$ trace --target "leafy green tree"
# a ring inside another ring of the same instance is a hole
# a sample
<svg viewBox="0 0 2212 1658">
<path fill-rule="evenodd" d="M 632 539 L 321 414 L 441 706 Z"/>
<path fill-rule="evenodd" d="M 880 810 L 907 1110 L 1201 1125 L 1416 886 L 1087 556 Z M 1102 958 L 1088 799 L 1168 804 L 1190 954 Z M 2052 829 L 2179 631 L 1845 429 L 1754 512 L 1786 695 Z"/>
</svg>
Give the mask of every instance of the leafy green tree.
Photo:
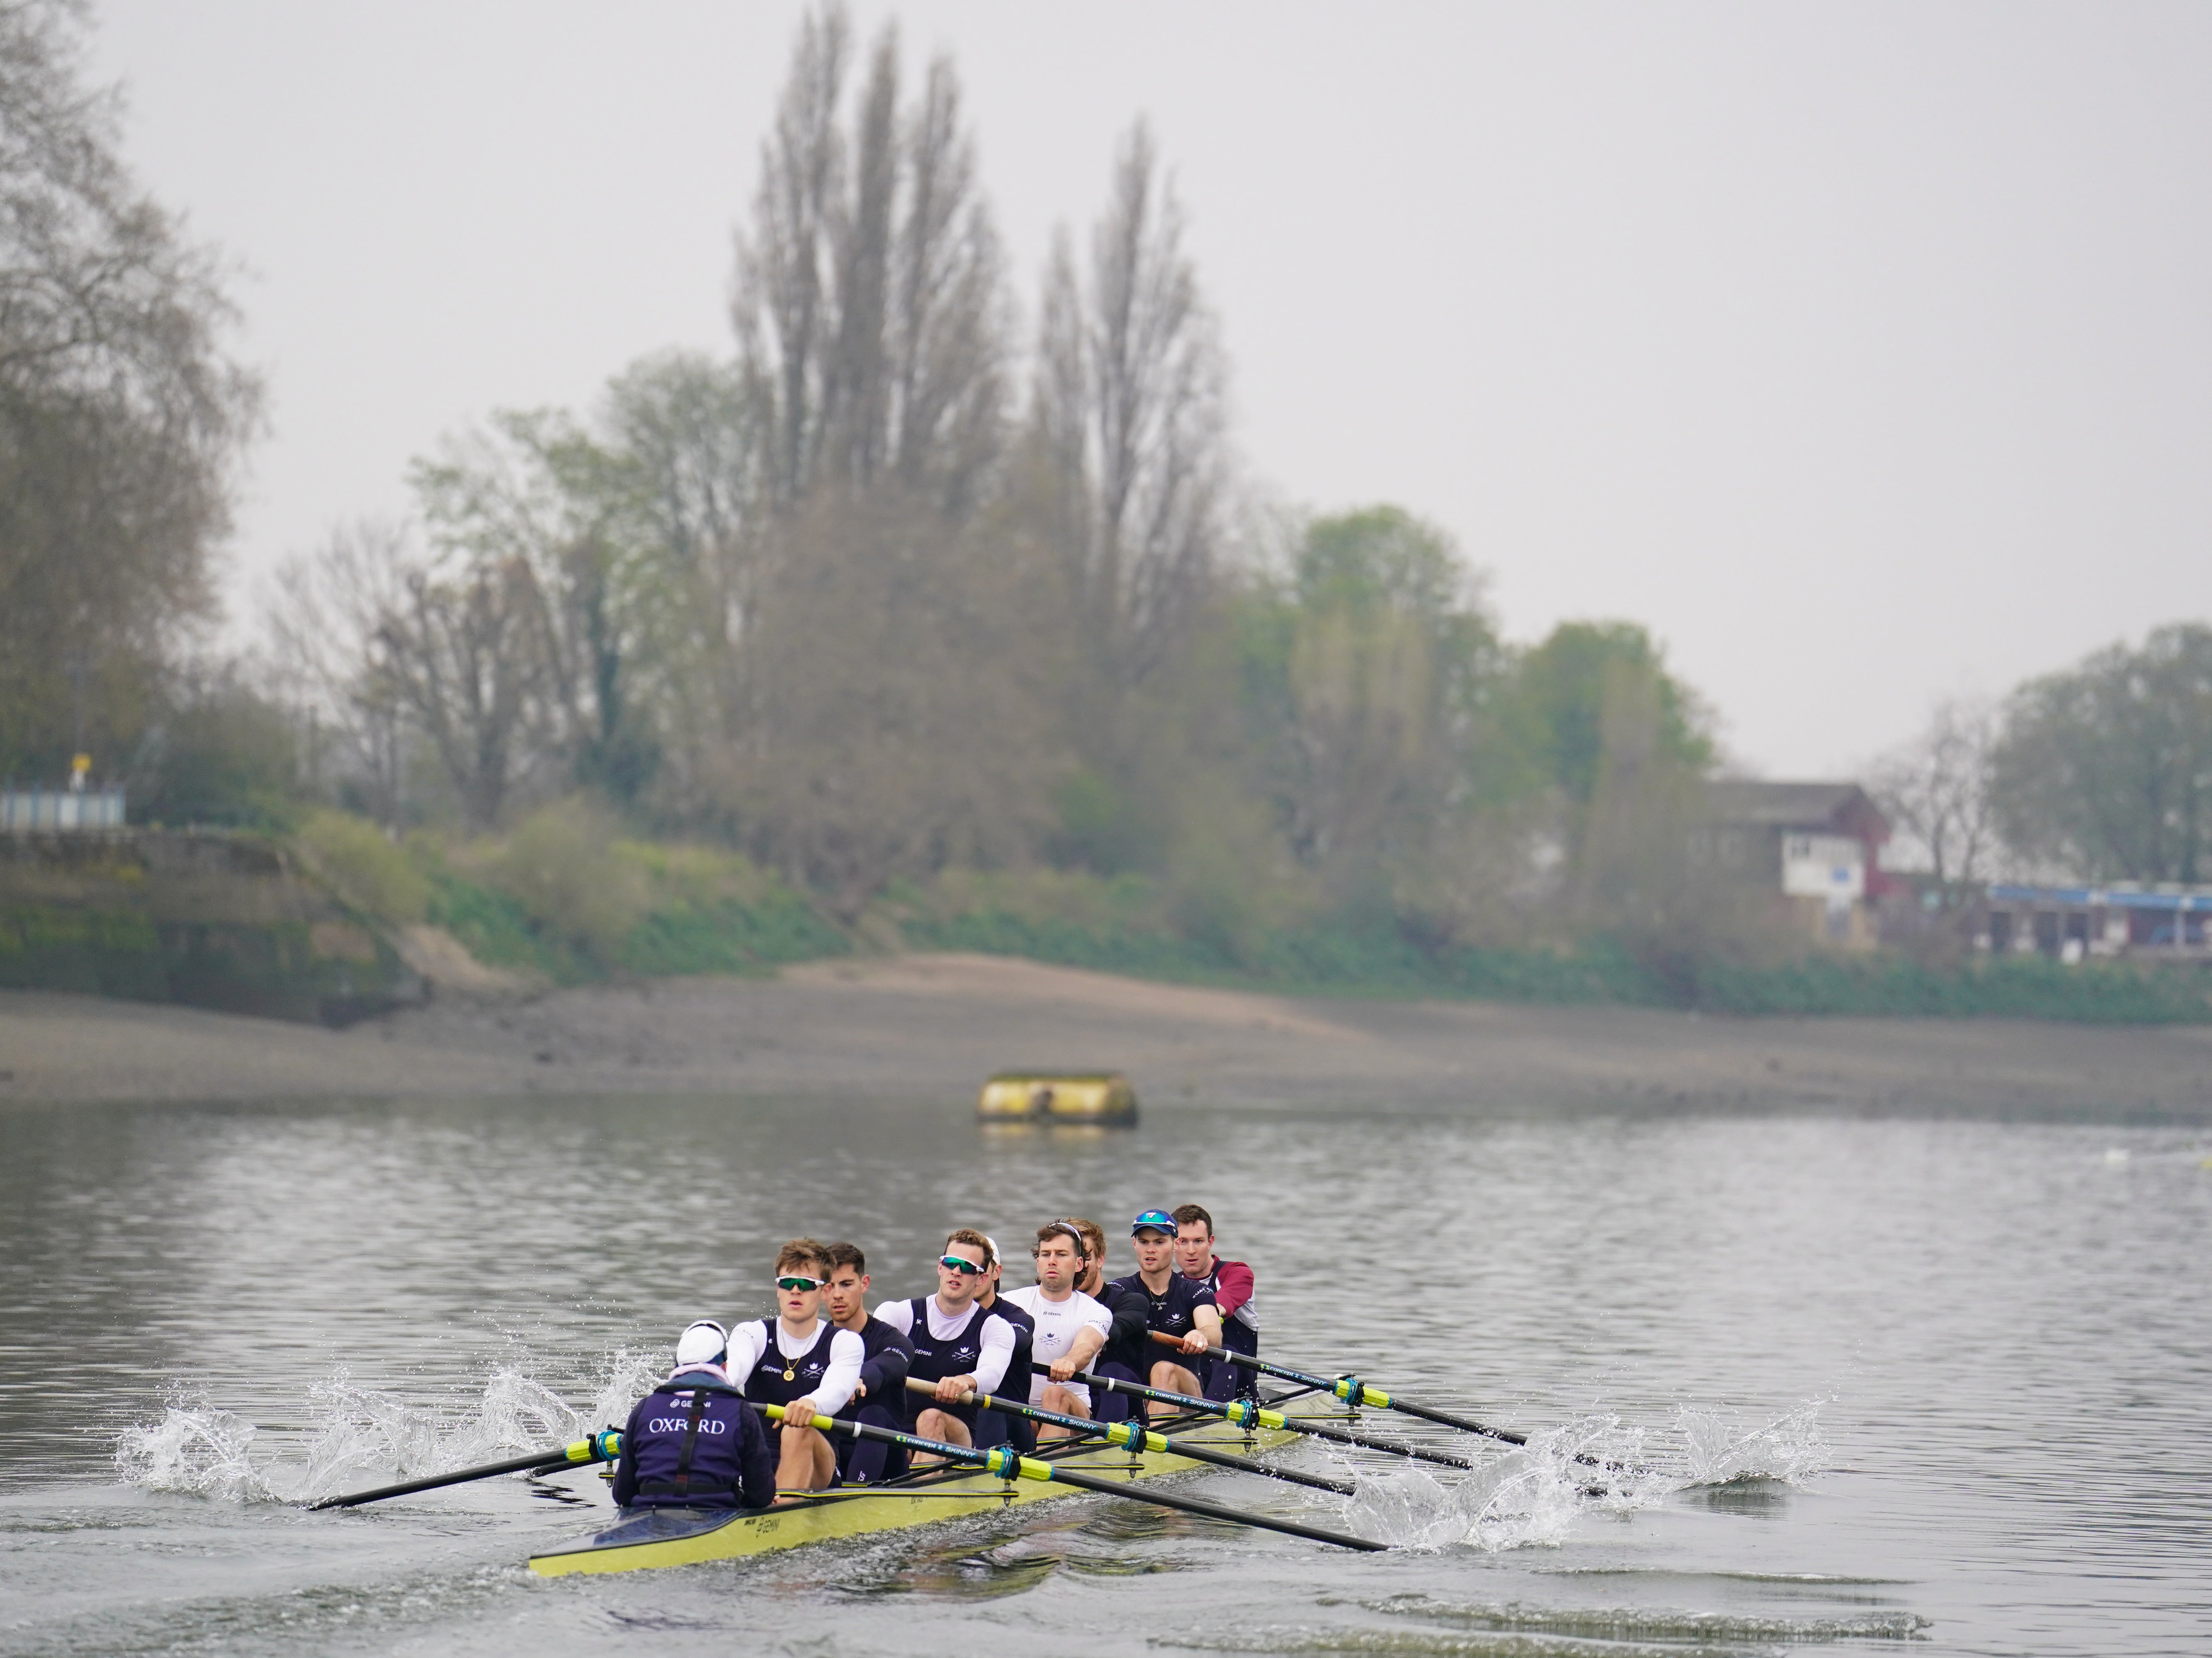
<svg viewBox="0 0 2212 1658">
<path fill-rule="evenodd" d="M 1662 652 L 1641 625 L 1617 621 L 1563 623 L 1518 661 L 1504 717 L 1515 744 L 1543 784 L 1556 790 L 1577 821 L 1588 811 L 1603 772 L 1607 749 L 1605 716 L 1608 696 L 1644 701 L 1648 682 L 1650 732 L 1639 737 L 1656 761 L 1703 773 L 1717 757 L 1707 715 L 1695 693 L 1666 671 Z"/>
<path fill-rule="evenodd" d="M 1991 790 L 2004 839 L 2021 853 L 2061 865 L 2087 879 L 2196 884 L 2212 874 L 2212 628 L 2188 623 L 2155 629 L 2138 650 L 2118 643 L 2090 656 L 2073 670 L 2030 682 L 2014 693 L 2002 713 L 2002 731 L 1991 759 Z"/>
</svg>

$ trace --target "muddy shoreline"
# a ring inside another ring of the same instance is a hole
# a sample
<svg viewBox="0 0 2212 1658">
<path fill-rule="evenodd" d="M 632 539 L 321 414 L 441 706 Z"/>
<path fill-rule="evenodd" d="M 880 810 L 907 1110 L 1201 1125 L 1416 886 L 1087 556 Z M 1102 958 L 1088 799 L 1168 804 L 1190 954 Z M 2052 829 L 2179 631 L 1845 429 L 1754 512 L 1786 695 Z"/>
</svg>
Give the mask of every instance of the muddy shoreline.
<svg viewBox="0 0 2212 1658">
<path fill-rule="evenodd" d="M 684 980 L 559 992 L 522 1002 L 446 999 L 337 1031 L 177 1008 L 40 993 L 0 993 L 0 1103 L 635 1094 L 827 1095 L 892 1101 L 970 1096 L 988 1073 L 1009 1067 L 1121 1068 L 1152 1109 L 1186 1102 L 1510 1114 L 1567 1110 L 1635 1114 L 1714 1110 L 1983 1115 L 2053 1120 L 2212 1122 L 2212 1030 L 2201 1027 L 2091 1027 L 1994 1021 L 1719 1018 L 1647 1009 L 1282 998 L 1152 983 L 996 957 L 911 956 L 807 964 L 772 981 Z"/>
</svg>

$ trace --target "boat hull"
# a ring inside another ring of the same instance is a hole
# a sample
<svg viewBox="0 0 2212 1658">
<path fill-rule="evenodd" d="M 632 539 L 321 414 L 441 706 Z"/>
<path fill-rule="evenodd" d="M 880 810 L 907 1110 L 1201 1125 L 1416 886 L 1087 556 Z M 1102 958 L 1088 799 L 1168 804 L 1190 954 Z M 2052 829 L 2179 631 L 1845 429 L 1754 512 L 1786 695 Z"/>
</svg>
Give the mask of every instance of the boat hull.
<svg viewBox="0 0 2212 1658">
<path fill-rule="evenodd" d="M 544 1576 L 657 1569 L 743 1558 L 816 1542 L 923 1525 L 1030 1503 L 1087 1493 L 1051 1482 L 945 1471 L 877 1489 L 830 1492 L 775 1508 L 732 1512 L 694 1509 L 632 1510 L 609 1529 L 532 1557 L 529 1569 Z M 1047 1459 L 1095 1478 L 1133 1482 L 1207 1467 L 1188 1457 L 1097 1446 L 1059 1449 Z M 1190 1430 L 1181 1424 L 1159 1424 L 1178 1438 L 1212 1448 L 1248 1454 L 1285 1442 L 1296 1436 L 1281 1431 L 1247 1435 L 1215 1422 Z"/>
</svg>

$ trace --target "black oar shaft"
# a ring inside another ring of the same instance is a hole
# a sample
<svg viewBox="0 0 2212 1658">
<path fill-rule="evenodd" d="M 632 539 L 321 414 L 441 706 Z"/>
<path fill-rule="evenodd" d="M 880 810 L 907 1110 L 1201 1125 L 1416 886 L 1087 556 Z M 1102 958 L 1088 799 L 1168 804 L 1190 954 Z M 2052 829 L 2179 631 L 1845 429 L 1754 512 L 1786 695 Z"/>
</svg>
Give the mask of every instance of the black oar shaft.
<svg viewBox="0 0 2212 1658">
<path fill-rule="evenodd" d="M 1070 1430 L 1075 1436 L 1103 1438 L 1107 1443 L 1182 1457 L 1205 1464 L 1260 1475 L 1346 1496 L 1357 1494 L 1354 1484 L 1283 1468 L 1146 1430 L 1133 1423 L 1104 1424 L 995 1395 L 964 1393 L 962 1401 Z M 935 1383 L 910 1377 L 906 1385 L 915 1393 L 934 1396 Z"/>
<path fill-rule="evenodd" d="M 1526 1445 L 1526 1436 L 1413 1403 L 1364 1384 L 1352 1376 L 1328 1378 L 1306 1373 L 1215 1345 L 1205 1348 L 1206 1356 L 1248 1368 L 1267 1375 L 1326 1390 L 1353 1405 L 1387 1409 L 1516 1445 Z M 1164 1345 L 1181 1345 L 1181 1339 L 1162 1332 L 1153 1332 L 1152 1339 Z"/>
<path fill-rule="evenodd" d="M 1195 1499 L 1138 1488 L 1131 1484 L 1080 1474 L 1047 1461 L 1022 1456 L 1012 1446 L 985 1449 L 958 1446 L 848 1419 L 814 1414 L 814 1426 L 890 1443 L 973 1467 L 1007 1479 L 1024 1479 L 1067 1485 L 1072 1487 L 1364 1552 L 1380 1552 L 1389 1546 L 1366 1539 L 1235 1509 Z M 781 1422 L 784 1413 L 781 1406 L 757 1406 L 773 1420 Z"/>
<path fill-rule="evenodd" d="M 1074 1378 L 1095 1388 L 1179 1406 L 1187 1411 L 1220 1416 L 1239 1425 L 1275 1428 L 1452 1467 L 1468 1470 L 1476 1465 L 1462 1458 L 1395 1441 L 1378 1438 L 1336 1426 L 1291 1418 L 1240 1401 L 1221 1402 L 1170 1392 L 1091 1372 L 1077 1372 Z M 1033 1367 L 1042 1371 L 1049 1368 L 1038 1363 Z"/>
<path fill-rule="evenodd" d="M 1262 1517 L 1191 1497 L 1133 1490 L 1122 1483 L 1083 1474 L 1051 1463 L 1053 1480 L 1082 1489 L 1148 1503 L 1155 1505 L 1243 1525 L 1257 1527 L 1341 1547 L 1364 1552 L 1382 1552 L 1389 1546 L 1386 1544 L 1346 1533 L 1271 1517 Z"/>
<path fill-rule="evenodd" d="M 580 1466 L 612 1460 L 619 1452 L 620 1434 L 605 1431 L 566 1446 L 540 1450 L 498 1462 L 394 1484 L 366 1491 L 327 1497 L 308 1506 L 316 1510 L 351 1506 L 514 1473 L 529 1472 L 553 1466 Z"/>
</svg>

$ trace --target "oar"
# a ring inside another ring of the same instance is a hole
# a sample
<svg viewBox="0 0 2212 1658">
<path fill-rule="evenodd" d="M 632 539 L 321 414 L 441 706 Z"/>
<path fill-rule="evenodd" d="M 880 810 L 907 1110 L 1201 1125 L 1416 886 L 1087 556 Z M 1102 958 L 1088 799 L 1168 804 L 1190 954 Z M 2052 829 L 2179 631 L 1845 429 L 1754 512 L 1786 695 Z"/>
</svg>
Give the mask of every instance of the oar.
<svg viewBox="0 0 2212 1658">
<path fill-rule="evenodd" d="M 1149 1431 L 1133 1422 L 1104 1424 L 1048 1410 L 1004 1397 L 965 1392 L 960 1400 L 1071 1430 L 1081 1436 L 1099 1436 L 1109 1444 L 1180 1456 L 1210 1465 L 1261 1475 L 1345 1496 L 1356 1495 L 1356 1486 L 1350 1483 L 1275 1467 Z M 934 1396 L 935 1383 L 909 1377 L 906 1386 L 914 1392 Z"/>
<path fill-rule="evenodd" d="M 1203 1350 L 1207 1357 L 1236 1363 L 1269 1376 L 1330 1392 L 1335 1397 L 1355 1405 L 1391 1410 L 1515 1445 L 1525 1445 L 1528 1436 L 1413 1403 L 1368 1386 L 1352 1375 L 1331 1379 L 1304 1373 L 1221 1346 L 1209 1345 Z M 1181 1339 L 1163 1332 L 1151 1332 L 1153 1341 L 1181 1348 Z"/>
<path fill-rule="evenodd" d="M 1208 1357 L 1231 1362 L 1276 1377 L 1328 1391 L 1339 1399 L 1358 1405 L 1395 1411 L 1520 1447 L 1528 1444 L 1527 1435 L 1497 1428 L 1413 1403 L 1366 1385 L 1351 1375 L 1331 1380 L 1273 1363 L 1224 1347 L 1210 1345 L 1204 1350 Z M 1625 1471 L 1625 1465 L 1605 1461 L 1587 1454 L 1574 1453 L 1572 1461 L 1615 1472 Z M 1181 1348 L 1181 1339 L 1163 1332 L 1152 1332 L 1152 1340 Z"/>
<path fill-rule="evenodd" d="M 529 1472 L 553 1466 L 586 1464 L 616 1461 L 621 1451 L 621 1433 L 609 1429 L 562 1448 L 540 1450 L 499 1462 L 323 1499 L 309 1505 L 311 1510 L 351 1506 L 512 1473 Z"/>
<path fill-rule="evenodd" d="M 1357 1536 L 1231 1509 L 1198 1499 L 1136 1489 L 1131 1485 L 1083 1474 L 1041 1459 L 1024 1457 L 1011 1445 L 983 1449 L 954 1445 L 848 1419 L 814 1414 L 813 1425 L 977 1467 L 981 1470 L 1009 1480 L 1018 1478 L 1053 1483 L 1364 1552 L 1381 1552 L 1389 1546 Z M 782 1406 L 769 1405 L 757 1407 L 779 1424 L 785 1415 Z"/>
<path fill-rule="evenodd" d="M 1176 1406 L 1188 1412 L 1218 1415 L 1236 1425 L 1287 1430 L 1462 1469 L 1471 1469 L 1478 1465 L 1462 1458 L 1392 1440 L 1380 1439 L 1332 1425 L 1289 1417 L 1245 1400 L 1222 1402 L 1166 1391 L 1080 1370 L 1073 1378 L 1094 1388 Z M 1038 1363 L 1032 1368 L 1048 1372 L 1048 1367 Z"/>
</svg>

